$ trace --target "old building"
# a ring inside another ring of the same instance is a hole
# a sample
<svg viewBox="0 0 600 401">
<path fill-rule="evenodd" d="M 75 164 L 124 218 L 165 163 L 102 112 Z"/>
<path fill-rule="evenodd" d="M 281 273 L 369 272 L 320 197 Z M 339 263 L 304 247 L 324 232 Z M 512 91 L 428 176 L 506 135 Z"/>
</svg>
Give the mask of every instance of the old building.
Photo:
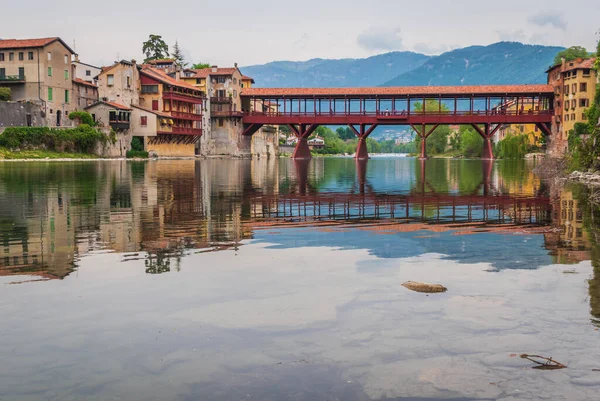
<svg viewBox="0 0 600 401">
<path fill-rule="evenodd" d="M 0 40 L 0 86 L 5 86 L 11 88 L 13 101 L 27 101 L 40 103 L 44 110 L 48 126 L 57 126 L 70 125 L 71 121 L 67 117 L 70 111 L 74 111 L 73 90 L 73 83 L 71 73 L 71 61 L 74 51 L 61 39 L 57 37 L 51 38 L 27 39 L 14 39 Z"/>
<path fill-rule="evenodd" d="M 139 70 L 135 60 L 128 61 L 123 60 L 111 66 L 103 68 L 97 78 L 98 91 L 100 100 L 110 102 L 114 102 L 128 106 L 139 103 Z"/>
<path fill-rule="evenodd" d="M 82 110 L 91 105 L 95 103 L 99 100 L 98 88 L 96 84 L 92 82 L 85 81 L 80 78 L 73 79 L 73 84 L 74 110 Z"/>
<path fill-rule="evenodd" d="M 147 65 L 143 65 L 140 70 L 140 92 L 138 105 L 145 109 L 164 114 L 156 119 L 157 136 L 147 138 L 146 149 L 162 156 L 193 156 L 199 152 L 195 143 L 199 142 L 202 135 L 203 104 L 204 98 L 201 91 L 196 87 L 171 77 L 164 72 Z"/>
<path fill-rule="evenodd" d="M 548 70 L 548 83 L 554 87 L 555 95 L 555 102 L 554 106 L 555 114 L 552 126 L 553 134 L 549 148 L 550 153 L 561 154 L 567 150 L 568 136 L 574 129 L 577 123 L 587 122 L 585 112 L 591 105 L 596 94 L 596 86 L 598 78 L 594 65 L 595 58 L 564 61 Z"/>
<path fill-rule="evenodd" d="M 109 102 L 101 100 L 92 105 L 85 108 L 85 111 L 91 114 L 95 122 L 108 133 L 112 130 L 116 134 L 114 139 L 115 143 L 112 143 L 105 147 L 104 155 L 112 157 L 119 156 L 121 157 L 126 156 L 126 152 L 131 149 L 132 131 L 130 130 L 132 109 L 131 107 L 114 102 Z"/>
<path fill-rule="evenodd" d="M 73 69 L 73 79 L 80 79 L 87 82 L 94 82 L 94 80 L 103 70 L 99 67 L 84 63 L 79 60 L 79 57 L 76 53 L 75 59 L 72 63 Z"/>
<path fill-rule="evenodd" d="M 535 124 L 503 124 L 494 136 L 494 141 L 497 142 L 504 139 L 509 135 L 528 135 L 529 145 L 540 146 L 542 143 L 542 133 Z M 515 101 L 511 101 L 501 106 L 503 111 L 503 112 L 512 114 L 517 113 L 528 113 L 532 111 L 540 111 L 540 105 L 531 99 L 524 99 L 524 103 L 517 105 Z M 498 111 L 499 107 L 493 110 Z"/>
</svg>

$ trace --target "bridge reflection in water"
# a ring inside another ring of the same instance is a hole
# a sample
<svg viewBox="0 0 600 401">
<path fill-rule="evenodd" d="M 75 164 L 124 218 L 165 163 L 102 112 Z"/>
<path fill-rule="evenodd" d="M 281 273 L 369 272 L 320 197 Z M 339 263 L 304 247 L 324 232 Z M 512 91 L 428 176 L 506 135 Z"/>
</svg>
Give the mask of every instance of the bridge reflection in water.
<svg viewBox="0 0 600 401">
<path fill-rule="evenodd" d="M 490 230 L 493 225 L 504 225 L 503 230 L 511 230 L 547 226 L 552 223 L 552 205 L 548 196 L 540 195 L 535 196 L 503 195 L 493 184 L 491 178 L 493 162 L 481 160 L 481 181 L 470 194 L 437 193 L 434 187 L 427 178 L 426 169 L 427 161 L 419 160 L 419 178 L 408 194 L 382 193 L 376 191 L 367 179 L 368 160 L 356 160 L 357 186 L 346 193 L 336 192 L 326 192 L 322 193 L 311 190 L 308 180 L 308 172 L 311 162 L 307 160 L 294 160 L 297 179 L 296 193 L 250 196 L 249 201 L 251 205 L 250 221 L 248 224 L 252 227 L 280 225 L 300 225 L 309 226 L 314 223 L 333 223 L 374 224 L 427 223 L 410 225 L 412 230 L 427 228 L 433 224 L 444 224 L 450 229 L 456 229 L 464 224 L 485 223 Z"/>
</svg>

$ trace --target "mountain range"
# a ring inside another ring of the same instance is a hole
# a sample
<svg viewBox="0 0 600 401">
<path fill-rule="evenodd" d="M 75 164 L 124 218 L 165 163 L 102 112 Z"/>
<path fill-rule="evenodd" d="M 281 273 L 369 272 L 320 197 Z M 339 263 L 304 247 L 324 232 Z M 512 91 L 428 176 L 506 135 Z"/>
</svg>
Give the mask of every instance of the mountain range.
<svg viewBox="0 0 600 401">
<path fill-rule="evenodd" d="M 528 45 L 516 42 L 501 42 L 485 46 L 472 46 L 453 50 L 437 56 L 432 56 L 411 52 L 392 52 L 361 59 L 313 59 L 301 62 L 285 61 L 276 61 L 261 65 L 242 67 L 243 73 L 254 78 L 258 87 L 349 87 L 372 86 L 462 85 L 495 84 L 530 84 L 547 82 L 545 70 L 552 65 L 556 54 L 565 48 L 552 46 Z"/>
</svg>

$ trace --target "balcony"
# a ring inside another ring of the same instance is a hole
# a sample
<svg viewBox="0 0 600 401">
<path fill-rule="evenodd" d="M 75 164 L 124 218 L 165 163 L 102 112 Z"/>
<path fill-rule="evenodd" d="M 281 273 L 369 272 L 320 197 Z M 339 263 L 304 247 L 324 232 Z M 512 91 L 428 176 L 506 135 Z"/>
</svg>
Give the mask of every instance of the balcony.
<svg viewBox="0 0 600 401">
<path fill-rule="evenodd" d="M 16 83 L 17 84 L 26 82 L 25 76 L 23 75 L 0 75 L 0 81 L 4 84 Z"/>
<path fill-rule="evenodd" d="M 128 121 L 109 121 L 109 124 L 111 128 L 117 131 L 124 131 L 129 129 L 130 127 L 130 122 Z"/>
<path fill-rule="evenodd" d="M 212 111 L 211 112 L 211 118 L 239 118 L 243 117 L 244 113 L 240 111 L 223 110 L 219 111 L 214 110 Z"/>
<path fill-rule="evenodd" d="M 174 126 L 170 129 L 172 134 L 184 135 L 201 136 L 202 134 L 202 129 L 200 128 L 196 128 L 178 127 Z"/>
<path fill-rule="evenodd" d="M 185 112 L 175 111 L 171 111 L 170 113 L 173 118 L 188 120 L 195 121 L 202 121 L 202 116 L 201 114 L 197 114 Z"/>
<path fill-rule="evenodd" d="M 211 97 L 210 99 L 212 103 L 232 103 L 232 97 Z"/>
<path fill-rule="evenodd" d="M 190 93 L 179 92 L 166 90 L 167 91 L 163 91 L 163 100 L 173 100 L 191 103 L 198 104 L 202 104 L 203 100 L 202 96 L 197 96 Z"/>
</svg>

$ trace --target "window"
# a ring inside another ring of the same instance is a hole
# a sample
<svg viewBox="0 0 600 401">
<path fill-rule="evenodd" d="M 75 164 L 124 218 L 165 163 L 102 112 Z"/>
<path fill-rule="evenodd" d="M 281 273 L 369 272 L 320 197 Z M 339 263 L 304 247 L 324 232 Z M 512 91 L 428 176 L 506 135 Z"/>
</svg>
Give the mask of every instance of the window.
<svg viewBox="0 0 600 401">
<path fill-rule="evenodd" d="M 52 67 L 48 67 L 48 76 L 51 77 L 52 75 Z"/>
<path fill-rule="evenodd" d="M 86 70 L 85 75 L 87 76 L 91 76 L 91 70 Z"/>
<path fill-rule="evenodd" d="M 131 86 L 131 77 L 129 76 L 128 75 L 126 80 L 127 84 L 127 88 L 130 88 Z"/>
<path fill-rule="evenodd" d="M 141 120 L 140 122 L 141 126 L 146 127 L 147 125 L 147 116 L 141 116 Z"/>
<path fill-rule="evenodd" d="M 14 61 L 14 54 L 15 53 L 11 52 L 9 54 L 9 61 Z"/>
<path fill-rule="evenodd" d="M 155 110 L 159 110 L 159 101 L 157 100 L 152 100 L 152 110 L 157 111 Z"/>
<path fill-rule="evenodd" d="M 581 83 L 580 86 L 580 92 L 587 92 L 587 83 Z"/>
<path fill-rule="evenodd" d="M 233 92 L 233 97 L 236 98 L 237 98 L 237 92 L 235 89 Z"/>
<path fill-rule="evenodd" d="M 580 107 L 589 107 L 589 100 L 587 99 L 580 99 L 579 106 Z"/>
<path fill-rule="evenodd" d="M 48 51 L 47 56 L 48 61 L 51 61 L 52 59 L 52 54 L 53 53 L 49 52 Z"/>
<path fill-rule="evenodd" d="M 573 71 L 572 72 L 572 77 L 575 77 L 573 78 L 577 77 L 577 70 Z"/>
<path fill-rule="evenodd" d="M 48 90 L 48 101 L 52 101 L 53 99 L 53 89 L 49 87 Z"/>
<path fill-rule="evenodd" d="M 65 80 L 68 80 L 69 78 L 69 72 L 68 70 L 64 70 L 64 76 Z"/>
<path fill-rule="evenodd" d="M 197 85 L 201 84 L 201 79 L 197 78 L 196 80 L 196 84 L 199 84 Z"/>
<path fill-rule="evenodd" d="M 582 120 L 585 121 L 587 120 L 587 117 L 585 113 L 583 113 L 582 116 Z"/>
<path fill-rule="evenodd" d="M 575 83 L 573 84 L 572 85 L 572 92 L 574 95 L 577 91 L 577 84 Z"/>
<path fill-rule="evenodd" d="M 571 101 L 567 100 L 565 102 L 565 111 L 568 111 L 570 106 L 570 102 Z"/>
<path fill-rule="evenodd" d="M 224 125 L 224 120 L 221 118 L 219 118 L 218 121 L 218 125 L 219 127 L 223 127 Z"/>
<path fill-rule="evenodd" d="M 233 81 L 234 86 L 236 83 L 237 85 L 237 80 L 234 76 Z"/>
<path fill-rule="evenodd" d="M 5 61 L 5 57 L 4 53 L 0 53 L 0 61 Z"/>
<path fill-rule="evenodd" d="M 224 84 L 226 81 L 226 77 L 224 76 L 218 76 L 217 79 L 217 83 L 222 84 Z"/>
<path fill-rule="evenodd" d="M 28 51 L 28 60 L 34 60 L 34 52 L 30 51 L 29 53 Z"/>
<path fill-rule="evenodd" d="M 113 74 L 109 74 L 108 76 L 107 74 L 107 85 L 110 86 L 114 86 L 114 76 Z"/>
<path fill-rule="evenodd" d="M 575 121 L 576 120 L 576 116 L 573 112 L 573 114 L 571 114 L 571 121 Z"/>
<path fill-rule="evenodd" d="M 158 85 L 142 85 L 141 88 L 141 92 L 145 94 L 154 93 L 159 93 L 159 89 Z"/>
<path fill-rule="evenodd" d="M 69 64 L 69 55 L 65 54 L 64 57 L 64 62 L 65 64 Z"/>
<path fill-rule="evenodd" d="M 569 116 L 570 115 L 566 114 L 564 120 L 568 122 L 569 120 Z"/>
<path fill-rule="evenodd" d="M 564 94 L 567 95 L 569 94 L 569 85 L 565 85 L 564 88 Z"/>
<path fill-rule="evenodd" d="M 583 76 L 589 76 L 590 74 L 590 69 L 584 69 L 583 72 Z"/>
<path fill-rule="evenodd" d="M 65 103 L 69 103 L 69 90 L 65 90 Z"/>
<path fill-rule="evenodd" d="M 20 52 L 19 51 L 18 56 L 19 61 L 23 61 L 24 59 L 24 52 Z"/>
</svg>

